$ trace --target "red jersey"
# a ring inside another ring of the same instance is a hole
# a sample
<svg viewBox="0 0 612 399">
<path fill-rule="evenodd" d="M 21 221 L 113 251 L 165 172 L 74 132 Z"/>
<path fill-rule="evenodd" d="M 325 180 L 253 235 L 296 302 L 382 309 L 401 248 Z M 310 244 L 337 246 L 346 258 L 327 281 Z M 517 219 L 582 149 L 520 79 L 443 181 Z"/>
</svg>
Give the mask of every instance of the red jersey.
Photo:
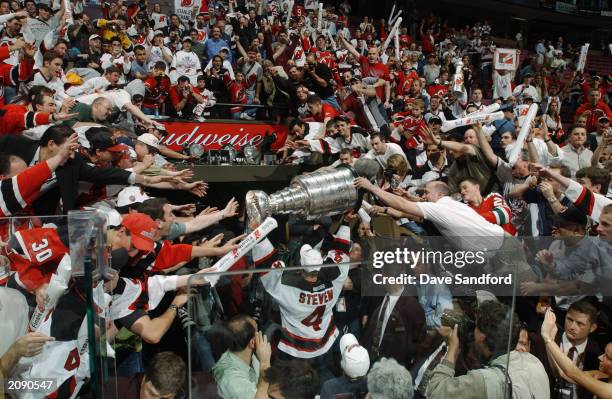
<svg viewBox="0 0 612 399">
<path fill-rule="evenodd" d="M 491 193 L 485 197 L 479 207 L 468 205 L 484 218 L 491 223 L 499 225 L 508 233 L 512 235 L 516 235 L 517 231 L 515 227 L 511 222 L 511 209 L 500 194 L 496 193 Z"/>
<path fill-rule="evenodd" d="M 246 94 L 249 85 L 244 79 L 240 84 L 235 80 L 231 79 L 229 72 L 223 75 L 223 80 L 227 87 L 230 95 L 230 102 L 236 104 L 247 104 L 248 100 Z M 239 112 L 243 109 L 240 107 L 233 107 L 230 112 Z"/>
<path fill-rule="evenodd" d="M 340 116 L 340 112 L 337 109 L 330 105 L 325 103 L 322 103 L 322 108 L 320 113 L 312 116 L 314 121 L 323 123 L 326 119 L 330 118 L 332 119 L 337 117 Z"/>
<path fill-rule="evenodd" d="M 425 133 L 426 123 L 422 116 L 416 118 L 411 115 L 411 111 L 396 114 L 401 118 L 393 124 L 396 126 L 402 126 L 404 130 L 412 133 L 412 136 L 406 140 L 405 136 L 395 132 L 390 137 L 391 141 L 401 145 L 406 149 L 416 148 L 422 143 Z"/>
<path fill-rule="evenodd" d="M 579 117 L 584 113 L 588 112 L 587 117 L 587 133 L 596 130 L 598 119 L 602 116 L 606 116 L 612 121 L 612 112 L 606 103 L 605 104 L 601 99 L 594 107 L 588 102 L 583 103 L 577 110 L 575 116 L 575 120 Z"/>
<path fill-rule="evenodd" d="M 191 260 L 192 249 L 192 245 L 184 244 L 172 244 L 169 240 L 164 240 L 152 266 L 152 272 L 158 272 L 173 267 L 182 262 L 187 262 Z"/>
<path fill-rule="evenodd" d="M 419 78 L 418 74 L 414 70 L 407 74 L 402 71 L 398 73 L 398 83 L 396 87 L 396 94 L 402 96 L 410 92 L 410 89 L 414 80 Z"/>
<path fill-rule="evenodd" d="M 172 104 L 175 109 L 182 100 L 183 98 L 183 93 L 177 89 L 177 85 L 175 85 L 170 88 L 169 92 L 169 96 Z M 188 103 L 193 100 L 193 96 L 189 92 L 187 101 Z"/>
<path fill-rule="evenodd" d="M 361 64 L 362 78 L 370 77 L 383 79 L 388 81 L 390 80 L 388 67 L 384 64 L 380 62 L 371 65 L 366 56 L 361 55 L 359 58 L 360 66 Z M 376 88 L 377 94 L 380 99 L 384 99 L 383 90 L 384 86 L 380 86 Z"/>
<path fill-rule="evenodd" d="M 25 57 L 21 60 L 18 65 L 13 65 L 2 63 L 0 63 L 0 106 L 5 105 L 4 96 L 4 86 L 17 86 L 18 82 L 28 81 L 33 77 L 34 59 Z M 0 48 L 0 62 L 10 57 L 10 53 L 7 45 L 2 45 Z"/>
<path fill-rule="evenodd" d="M 14 249 L 19 249 L 21 253 L 14 251 L 8 254 L 11 264 L 11 269 L 17 273 L 16 279 L 22 287 L 31 292 L 49 281 L 61 260 L 69 251 L 55 228 L 43 228 L 45 227 L 18 231 L 15 234 L 19 247 Z"/>
<path fill-rule="evenodd" d="M 145 87 L 145 94 L 143 103 L 143 107 L 148 108 L 159 108 L 165 100 L 169 93 L 171 88 L 171 83 L 169 78 L 165 76 L 160 79 L 154 76 L 150 76 L 144 81 Z"/>
<path fill-rule="evenodd" d="M 427 93 L 431 96 L 435 94 L 439 94 L 437 95 L 444 96 L 448 91 L 448 85 L 441 84 L 437 83 L 439 84 L 433 84 L 429 85 L 426 89 Z"/>
<path fill-rule="evenodd" d="M 28 168 L 11 178 L 0 181 L 0 217 L 4 217 L 13 216 L 32 204 L 39 194 L 42 186 L 52 175 L 46 160 Z"/>
<path fill-rule="evenodd" d="M 41 125 L 46 125 L 50 123 L 50 114 L 31 111 L 29 111 L 25 105 L 10 104 L 0 108 L 0 130 L 1 134 L 18 134 L 29 128 Z"/>
</svg>

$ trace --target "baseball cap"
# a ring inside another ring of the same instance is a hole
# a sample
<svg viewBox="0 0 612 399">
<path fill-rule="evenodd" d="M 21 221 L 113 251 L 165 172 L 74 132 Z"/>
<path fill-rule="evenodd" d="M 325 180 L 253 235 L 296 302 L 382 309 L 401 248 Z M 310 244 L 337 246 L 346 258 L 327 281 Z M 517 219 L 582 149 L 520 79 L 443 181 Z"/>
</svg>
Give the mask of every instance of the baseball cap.
<svg viewBox="0 0 612 399">
<path fill-rule="evenodd" d="M 513 112 L 514 108 L 513 104 L 511 103 L 506 103 L 500 107 L 500 110 L 506 112 Z"/>
<path fill-rule="evenodd" d="M 125 216 L 122 221 L 121 225 L 125 227 L 130 233 L 132 241 L 132 245 L 139 250 L 149 252 L 153 251 L 155 240 L 158 234 L 158 227 L 156 222 L 150 217 L 142 213 L 132 213 Z"/>
<path fill-rule="evenodd" d="M 224 46 L 225 47 L 221 47 L 219 51 L 219 52 L 224 51 L 225 51 L 229 53 L 230 49 L 229 51 L 229 48 Z"/>
<path fill-rule="evenodd" d="M 110 151 L 113 152 L 122 152 L 127 150 L 127 146 L 123 144 L 117 144 L 116 140 L 112 136 L 110 132 L 104 128 L 90 128 L 85 134 L 86 139 L 87 143 L 83 141 L 81 144 L 85 147 L 93 151 L 97 150 L 97 149 Z"/>
<path fill-rule="evenodd" d="M 150 147 L 151 147 L 155 150 L 158 150 L 159 146 L 159 140 L 153 134 L 149 133 L 145 133 L 137 137 L 137 140 L 145 144 Z"/>
<path fill-rule="evenodd" d="M 429 124 L 442 124 L 442 121 L 440 117 L 436 116 L 431 116 L 428 121 Z"/>
<path fill-rule="evenodd" d="M 96 34 L 92 34 L 92 36 L 91 34 L 88 40 L 90 41 L 96 39 L 100 39 L 100 40 L 102 39 L 100 35 Z"/>
<path fill-rule="evenodd" d="M 189 36 L 185 36 L 182 40 L 182 42 L 188 41 L 192 42 L 192 38 Z"/>
<path fill-rule="evenodd" d="M 610 121 L 608 117 L 605 115 L 603 115 L 598 118 L 598 122 L 603 122 L 608 121 L 608 122 Z"/>
<path fill-rule="evenodd" d="M 150 198 L 139 186 L 130 186 L 125 188 L 118 193 L 117 200 L 117 206 L 121 207 L 129 205 L 136 203 L 141 203 Z"/>
<path fill-rule="evenodd" d="M 341 366 L 346 375 L 350 378 L 356 378 L 365 376 L 369 370 L 370 364 L 370 360 L 368 352 L 364 347 L 360 345 L 358 341 L 354 335 L 349 333 L 342 336 L 340 340 L 339 347 L 342 358 L 341 359 Z"/>
<path fill-rule="evenodd" d="M 306 244 L 301 247 L 300 252 L 300 262 L 302 266 L 306 266 L 304 268 L 307 273 L 315 272 L 320 270 L 322 265 L 323 261 L 320 251 L 313 249 L 311 245 Z"/>
</svg>

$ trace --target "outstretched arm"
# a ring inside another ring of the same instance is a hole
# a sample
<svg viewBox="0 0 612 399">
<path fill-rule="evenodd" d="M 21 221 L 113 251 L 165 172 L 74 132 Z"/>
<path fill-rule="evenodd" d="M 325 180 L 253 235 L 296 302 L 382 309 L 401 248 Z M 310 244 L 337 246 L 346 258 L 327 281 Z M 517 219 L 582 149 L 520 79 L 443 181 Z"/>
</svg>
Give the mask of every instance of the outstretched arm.
<svg viewBox="0 0 612 399">
<path fill-rule="evenodd" d="M 338 34 L 340 42 L 356 59 L 360 59 L 360 53 L 356 50 L 354 46 L 347 41 L 342 34 Z"/>
<path fill-rule="evenodd" d="M 416 203 L 407 200 L 399 196 L 385 191 L 381 188 L 374 185 L 368 180 L 362 177 L 360 177 L 354 180 L 354 186 L 371 192 L 391 207 L 414 217 L 423 217 L 423 213 Z"/>
</svg>

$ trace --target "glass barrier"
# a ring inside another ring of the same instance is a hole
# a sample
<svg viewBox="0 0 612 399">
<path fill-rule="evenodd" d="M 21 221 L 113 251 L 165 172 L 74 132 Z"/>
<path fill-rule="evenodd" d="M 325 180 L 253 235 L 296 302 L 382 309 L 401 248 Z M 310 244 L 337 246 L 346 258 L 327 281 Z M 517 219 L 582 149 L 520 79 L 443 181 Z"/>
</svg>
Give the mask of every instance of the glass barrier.
<svg viewBox="0 0 612 399">
<path fill-rule="evenodd" d="M 70 294 L 61 295 L 50 319 L 41 318 L 56 342 L 47 343 L 43 352 L 24 363 L 31 374 L 8 374 L 60 380 L 56 372 L 67 378 L 58 397 L 82 397 L 113 398 L 144 394 L 160 398 L 175 394 L 179 398 L 253 397 L 259 388 L 274 398 L 290 392 L 304 396 L 363 397 L 368 392 L 384 395 L 387 390 L 412 390 L 418 398 L 463 397 L 513 397 L 513 392 L 529 392 L 536 398 L 558 397 L 560 393 L 584 389 L 552 377 L 548 338 L 573 342 L 589 337 L 589 352 L 581 355 L 585 370 L 597 372 L 601 355 L 600 379 L 606 376 L 605 349 L 610 340 L 609 303 L 611 252 L 609 241 L 560 228 L 553 237 L 435 237 L 373 232 L 358 225 L 341 226 L 336 216 L 316 234 L 289 235 L 290 228 L 280 216 L 276 228 L 263 228 L 269 219 L 246 230 L 247 236 L 223 256 L 193 256 L 193 246 L 202 246 L 203 235 L 188 235 L 180 243 L 157 245 L 152 259 L 133 249 L 134 235 L 122 235 L 122 228 L 107 228 L 95 213 L 75 213 L 62 221 L 68 228 L 71 265 Z M 19 252 L 28 242 L 23 233 L 12 232 L 4 247 Z M 15 254 L 5 250 L 3 262 L 18 272 L 10 276 L 8 285 L 22 274 Z M 469 375 L 480 372 L 483 378 L 464 386 L 452 378 Z M 547 310 L 555 313 L 557 323 L 548 321 L 549 330 L 539 334 Z M 45 261 L 44 248 L 36 244 L 28 256 Z M 71 332 L 66 336 L 55 335 L 53 323 L 58 321 Z M 35 313 L 36 297 L 29 292 L 23 301 Z M 61 262 L 46 292 L 63 273 Z M 1 318 L 2 331 L 11 331 L 8 317 Z M 21 315 L 24 323 L 37 318 L 28 316 L 27 306 Z M 49 356 L 55 350 L 73 357 Z M 203 234 L 214 242 L 214 231 Z M 79 304 L 64 310 L 63 303 Z M 217 241 L 211 248 L 226 244 Z M 21 278 L 16 284 L 29 284 Z"/>
<path fill-rule="evenodd" d="M 0 385 L 7 397 L 24 398 L 54 397 L 65 398 L 81 396 L 91 392 L 103 392 L 105 375 L 115 366 L 111 346 L 106 344 L 109 296 L 104 294 L 104 277 L 110 269 L 111 260 L 106 249 L 106 218 L 96 211 L 72 212 L 67 216 L 0 218 L 1 249 L 0 286 L 0 319 L 2 366 L 0 373 L 3 378 Z M 115 397 L 107 394 L 97 397 Z"/>
</svg>

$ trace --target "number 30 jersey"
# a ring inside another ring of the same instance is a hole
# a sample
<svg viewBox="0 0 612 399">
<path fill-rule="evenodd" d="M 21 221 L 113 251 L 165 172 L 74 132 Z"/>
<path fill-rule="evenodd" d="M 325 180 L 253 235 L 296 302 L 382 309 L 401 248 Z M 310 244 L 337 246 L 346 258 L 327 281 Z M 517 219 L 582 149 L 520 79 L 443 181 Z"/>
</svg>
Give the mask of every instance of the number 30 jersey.
<svg viewBox="0 0 612 399">
<path fill-rule="evenodd" d="M 69 252 L 67 246 L 67 239 L 62 239 L 57 229 L 53 228 L 42 227 L 18 231 L 14 235 L 17 245 L 13 246 L 13 250 L 7 254 L 11 263 L 11 270 L 16 272 L 15 279 L 20 286 L 31 292 L 42 285 L 49 282 L 51 275 L 57 268 L 58 264 L 62 259 Z"/>
<path fill-rule="evenodd" d="M 338 300 L 349 270 L 349 264 L 323 268 L 319 271 L 317 283 L 311 284 L 304 280 L 300 273 L 283 272 L 284 262 L 277 259 L 276 251 L 269 240 L 265 239 L 254 247 L 252 253 L 257 268 L 269 268 L 280 269 L 268 273 L 261 278 L 262 283 L 267 292 L 278 302 L 281 314 L 282 334 L 278 347 L 281 351 L 298 358 L 313 358 L 326 353 L 331 347 L 339 334 L 333 319 L 333 309 Z M 322 252 L 326 253 L 324 264 L 349 262 L 350 230 L 348 226 L 341 226 L 336 235 L 327 237 L 323 242 Z"/>
</svg>

